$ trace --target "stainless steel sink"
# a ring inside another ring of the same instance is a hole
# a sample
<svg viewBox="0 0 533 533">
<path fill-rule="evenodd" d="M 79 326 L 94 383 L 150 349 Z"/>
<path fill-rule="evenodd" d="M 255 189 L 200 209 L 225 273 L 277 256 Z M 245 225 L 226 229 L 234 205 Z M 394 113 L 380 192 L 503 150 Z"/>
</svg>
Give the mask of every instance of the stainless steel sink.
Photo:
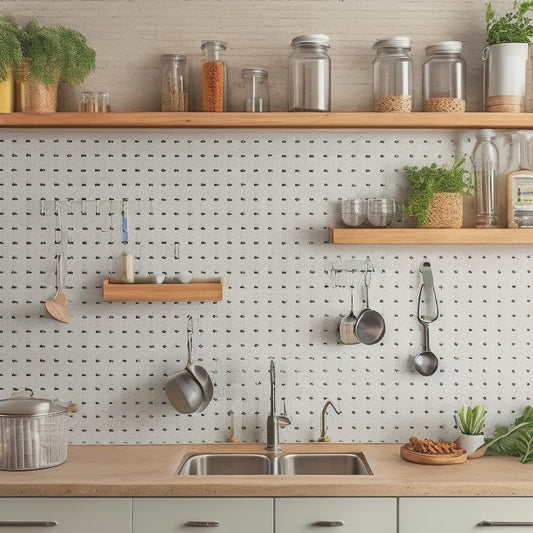
<svg viewBox="0 0 533 533">
<path fill-rule="evenodd" d="M 282 457 L 281 462 L 281 472 L 285 475 L 371 475 L 372 473 L 366 460 L 362 454 L 339 453 L 337 454 L 322 454 L 314 453 L 312 454 L 288 454 Z"/>
<path fill-rule="evenodd" d="M 178 471 L 179 475 L 267 475 L 271 474 L 292 475 L 372 475 L 371 469 L 362 453 L 294 453 L 277 456 L 265 454 L 239 453 L 229 454 L 225 453 L 196 454 L 188 458 Z"/>
</svg>

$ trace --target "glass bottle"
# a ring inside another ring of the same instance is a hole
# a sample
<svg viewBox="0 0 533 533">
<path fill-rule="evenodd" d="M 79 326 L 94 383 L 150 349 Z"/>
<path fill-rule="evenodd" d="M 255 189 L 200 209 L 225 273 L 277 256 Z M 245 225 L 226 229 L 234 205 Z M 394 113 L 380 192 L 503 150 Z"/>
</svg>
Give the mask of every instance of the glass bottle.
<svg viewBox="0 0 533 533">
<path fill-rule="evenodd" d="M 321 34 L 305 35 L 294 38 L 291 43 L 293 51 L 289 59 L 289 111 L 319 111 L 326 112 L 331 110 L 331 64 L 328 52 L 330 45 L 329 36 Z"/>
<path fill-rule="evenodd" d="M 466 63 L 461 56 L 462 46 L 461 41 L 444 41 L 426 47 L 426 57 L 423 64 L 422 74 L 423 80 L 423 110 L 430 112 L 466 112 Z"/>
<path fill-rule="evenodd" d="M 202 63 L 202 110 L 205 112 L 222 112 L 227 110 L 227 66 L 224 56 L 227 46 L 226 42 L 218 40 L 202 40 L 201 48 L 204 52 L 204 57 Z"/>
<path fill-rule="evenodd" d="M 266 70 L 259 68 L 247 68 L 241 70 L 241 75 L 244 80 L 246 94 L 244 104 L 244 112 L 266 112 L 270 110 L 268 88 L 267 84 L 268 74 Z"/>
<path fill-rule="evenodd" d="M 186 67 L 186 56 L 179 54 L 166 54 L 161 57 L 162 70 L 161 107 L 162 112 L 183 112 L 188 111 L 189 107 L 188 84 L 188 77 Z"/>
<path fill-rule="evenodd" d="M 497 185 L 498 159 L 498 151 L 496 146 L 493 141 L 495 134 L 494 130 L 490 129 L 481 129 L 476 134 L 476 138 L 477 142 L 472 153 L 472 161 L 474 169 L 475 181 L 475 203 L 477 220 L 476 227 L 487 228 L 498 227 L 498 210 L 496 189 Z"/>
<path fill-rule="evenodd" d="M 410 37 L 392 37 L 376 41 L 373 47 L 377 54 L 373 64 L 373 72 L 374 112 L 412 112 L 413 98 L 413 71 L 412 60 L 409 54 L 411 47 Z"/>
</svg>

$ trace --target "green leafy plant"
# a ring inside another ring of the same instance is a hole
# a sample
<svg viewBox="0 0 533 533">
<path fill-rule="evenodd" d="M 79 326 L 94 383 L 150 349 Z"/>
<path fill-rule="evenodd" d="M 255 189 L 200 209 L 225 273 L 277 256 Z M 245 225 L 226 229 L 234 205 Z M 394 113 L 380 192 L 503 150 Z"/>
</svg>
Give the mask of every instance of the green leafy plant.
<svg viewBox="0 0 533 533">
<path fill-rule="evenodd" d="M 5 81 L 10 72 L 16 73 L 22 62 L 23 57 L 21 41 L 23 32 L 22 28 L 15 23 L 13 18 L 6 16 L 0 16 L 0 81 Z"/>
<path fill-rule="evenodd" d="M 24 28 L 22 43 L 24 57 L 28 62 L 26 74 L 48 86 L 59 81 L 64 81 L 72 85 L 76 85 L 82 82 L 88 74 L 95 69 L 95 51 L 87 45 L 85 37 L 77 31 L 60 25 L 52 26 L 41 26 L 38 22 L 33 20 L 28 23 Z"/>
<path fill-rule="evenodd" d="M 458 414 L 458 425 L 461 432 L 466 435 L 482 435 L 485 427 L 485 422 L 486 412 L 483 405 L 478 405 L 474 407 L 463 405 Z"/>
<path fill-rule="evenodd" d="M 527 12 L 533 9 L 533 1 L 519 2 L 515 0 L 513 4 L 513 11 L 507 13 L 498 19 L 494 10 L 490 2 L 486 4 L 486 25 L 487 43 L 490 45 L 504 43 L 529 43 L 533 35 L 533 27 L 532 20 L 526 16 Z"/>
<path fill-rule="evenodd" d="M 405 166 L 406 176 L 411 185 L 410 189 L 408 203 L 404 207 L 404 211 L 409 217 L 413 218 L 417 226 L 422 227 L 427 226 L 429 220 L 429 216 L 432 200 L 434 194 L 446 192 L 451 193 L 472 194 L 474 188 L 472 175 L 463 167 L 465 160 L 464 158 L 457 162 L 449 169 L 444 165 L 439 167 L 436 163 L 420 168 L 416 166 Z"/>
<path fill-rule="evenodd" d="M 521 416 L 515 420 L 514 425 L 511 429 L 504 427 L 497 427 L 493 437 L 495 439 L 507 433 L 507 435 L 488 447 L 487 454 L 492 455 L 506 455 L 520 457 L 523 464 L 533 463 L 533 407 L 529 406 L 524 409 Z"/>
</svg>

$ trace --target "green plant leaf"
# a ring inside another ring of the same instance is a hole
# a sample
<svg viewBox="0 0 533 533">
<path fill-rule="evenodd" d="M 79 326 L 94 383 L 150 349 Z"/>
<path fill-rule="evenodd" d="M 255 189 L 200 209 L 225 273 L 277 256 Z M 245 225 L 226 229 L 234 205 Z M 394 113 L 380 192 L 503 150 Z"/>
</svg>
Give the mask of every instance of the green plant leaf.
<svg viewBox="0 0 533 533">
<path fill-rule="evenodd" d="M 533 29 L 532 20 L 525 15 L 533 8 L 533 1 L 519 2 L 515 0 L 513 4 L 513 11 L 507 13 L 498 19 L 492 5 L 490 2 L 486 4 L 486 12 L 485 16 L 486 22 L 486 37 L 488 45 L 503 43 L 529 43 L 533 35 Z"/>
<path fill-rule="evenodd" d="M 486 411 L 482 405 L 479 405 L 472 408 L 463 404 L 459 412 L 460 430 L 463 434 L 472 435 L 477 435 L 482 434 L 485 426 Z"/>
</svg>

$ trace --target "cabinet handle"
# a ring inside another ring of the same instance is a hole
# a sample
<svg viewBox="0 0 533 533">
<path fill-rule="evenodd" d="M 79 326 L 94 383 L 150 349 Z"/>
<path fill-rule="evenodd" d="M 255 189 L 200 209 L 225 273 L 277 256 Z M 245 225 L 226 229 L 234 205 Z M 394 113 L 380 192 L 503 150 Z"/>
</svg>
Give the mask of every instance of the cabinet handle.
<svg viewBox="0 0 533 533">
<path fill-rule="evenodd" d="M 202 527 L 206 528 L 211 527 L 220 527 L 221 523 L 218 521 L 190 521 L 185 523 L 185 526 L 192 527 Z"/>
<path fill-rule="evenodd" d="M 313 526 L 324 527 L 341 527 L 345 526 L 345 521 L 341 520 L 335 520 L 333 521 L 317 521 L 312 524 Z"/>
<path fill-rule="evenodd" d="M 57 521 L 0 521 L 0 527 L 53 527 L 59 525 Z"/>
<path fill-rule="evenodd" d="M 526 527 L 533 527 L 533 522 L 525 522 L 503 521 L 481 521 L 476 525 L 483 527 L 507 527 L 511 526 Z"/>
</svg>

